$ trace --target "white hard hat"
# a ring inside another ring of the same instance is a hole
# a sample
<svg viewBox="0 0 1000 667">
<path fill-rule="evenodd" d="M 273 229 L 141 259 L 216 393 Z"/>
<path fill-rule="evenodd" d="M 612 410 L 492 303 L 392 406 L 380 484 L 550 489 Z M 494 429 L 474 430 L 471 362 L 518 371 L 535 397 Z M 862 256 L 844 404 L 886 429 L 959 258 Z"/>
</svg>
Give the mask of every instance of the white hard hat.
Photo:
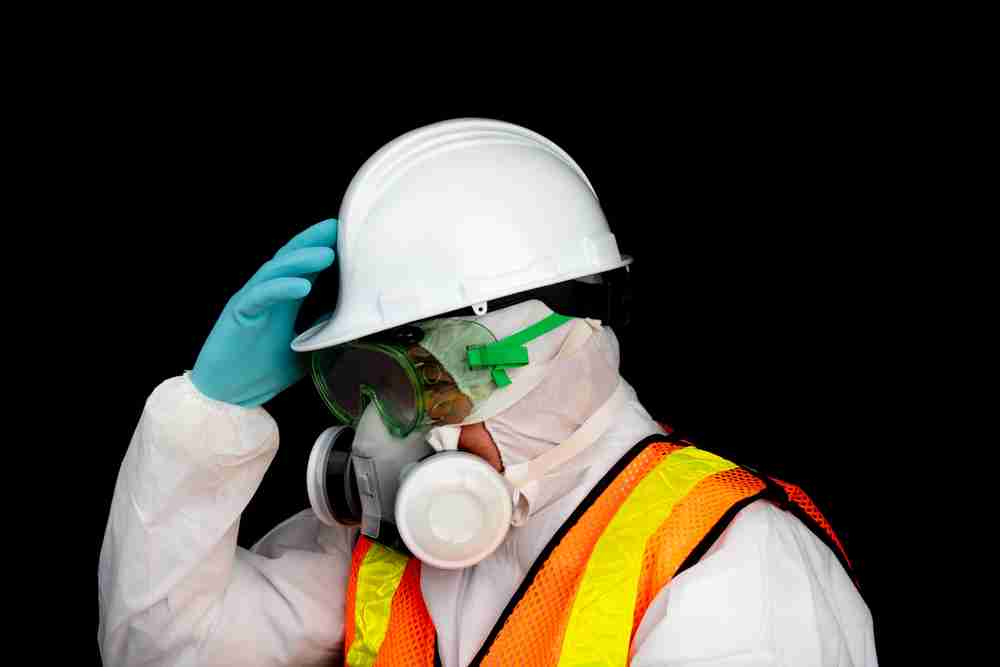
<svg viewBox="0 0 1000 667">
<path fill-rule="evenodd" d="M 335 345 L 471 305 L 481 315 L 489 300 L 626 266 L 632 259 L 621 255 L 589 180 L 569 155 L 545 137 L 517 125 L 486 119 L 460 119 L 436 123 L 410 132 L 385 145 L 360 168 L 346 191 L 339 214 L 337 257 L 340 281 L 338 302 L 331 317 L 296 337 L 291 348 L 302 353 Z"/>
</svg>

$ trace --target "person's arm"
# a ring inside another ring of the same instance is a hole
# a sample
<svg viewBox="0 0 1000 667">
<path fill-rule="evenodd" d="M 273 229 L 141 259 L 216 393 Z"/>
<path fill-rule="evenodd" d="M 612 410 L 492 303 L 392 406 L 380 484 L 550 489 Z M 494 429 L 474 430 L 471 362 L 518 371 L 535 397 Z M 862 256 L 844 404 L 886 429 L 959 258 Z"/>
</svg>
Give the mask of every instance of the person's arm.
<svg viewBox="0 0 1000 667">
<path fill-rule="evenodd" d="M 251 553 L 236 546 L 239 519 L 278 449 L 278 426 L 260 406 L 305 376 L 305 358 L 290 349 L 297 314 L 317 274 L 333 264 L 337 222 L 329 219 L 298 234 L 267 261 L 227 303 L 202 348 L 191 373 L 165 382 L 150 395 L 120 469 L 102 549 L 99 573 L 101 622 L 98 633 L 105 665 L 309 665 L 329 660 L 338 649 L 342 632 L 343 598 L 350 556 L 348 529 L 325 531 L 326 546 L 318 539 L 278 551 Z"/>
<path fill-rule="evenodd" d="M 350 529 L 327 529 L 311 550 L 303 534 L 293 547 L 273 545 L 262 554 L 236 547 L 239 519 L 278 449 L 278 428 L 263 408 L 250 409 L 207 398 L 184 376 L 165 381 L 149 397 L 120 470 L 101 554 L 99 575 L 101 618 L 99 636 L 104 665 L 295 665 L 327 664 L 341 649 L 344 595 L 350 559 Z M 298 532 L 309 531 L 309 522 L 299 522 Z"/>
<path fill-rule="evenodd" d="M 653 599 L 637 631 L 633 643 L 632 667 L 668 665 L 675 667 L 761 667 L 801 665 L 871 667 L 877 665 L 871 614 L 845 570 L 830 549 L 796 518 L 765 501 L 757 501 L 741 511 L 705 556 L 695 565 L 678 576 Z"/>
</svg>

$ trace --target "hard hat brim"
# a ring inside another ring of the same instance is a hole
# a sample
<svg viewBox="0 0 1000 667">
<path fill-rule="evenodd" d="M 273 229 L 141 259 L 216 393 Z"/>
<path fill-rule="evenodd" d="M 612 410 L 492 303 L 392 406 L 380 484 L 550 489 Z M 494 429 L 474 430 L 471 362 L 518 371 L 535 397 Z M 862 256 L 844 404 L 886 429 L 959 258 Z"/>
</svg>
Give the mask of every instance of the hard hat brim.
<svg viewBox="0 0 1000 667">
<path fill-rule="evenodd" d="M 297 352 L 311 352 L 354 340 L 398 326 L 434 317 L 460 308 L 471 307 L 484 302 L 541 287 L 618 269 L 630 265 L 634 258 L 623 254 L 621 260 L 607 265 L 569 273 L 552 278 L 522 285 L 513 290 L 507 289 L 485 298 L 479 298 L 472 300 L 460 300 L 452 304 L 432 309 L 415 317 L 360 326 L 353 326 L 349 323 L 338 322 L 336 309 L 331 317 L 300 334 L 292 341 L 291 348 Z"/>
</svg>

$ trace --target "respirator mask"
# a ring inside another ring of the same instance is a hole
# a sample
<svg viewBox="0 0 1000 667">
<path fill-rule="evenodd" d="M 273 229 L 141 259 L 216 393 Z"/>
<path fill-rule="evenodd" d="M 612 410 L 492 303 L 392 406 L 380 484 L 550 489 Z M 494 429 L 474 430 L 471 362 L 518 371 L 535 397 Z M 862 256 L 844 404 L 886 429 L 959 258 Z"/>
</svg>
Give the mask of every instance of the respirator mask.
<svg viewBox="0 0 1000 667">
<path fill-rule="evenodd" d="M 310 502 L 320 520 L 330 525 L 359 525 L 362 535 L 440 568 L 463 568 L 482 560 L 501 544 L 512 522 L 514 484 L 479 457 L 456 449 L 460 425 L 482 421 L 479 414 L 519 400 L 530 387 L 530 382 L 512 383 L 507 370 L 529 366 L 526 343 L 568 323 L 582 321 L 553 313 L 532 325 L 500 340 L 484 325 L 470 319 L 443 318 L 397 328 L 368 338 L 311 353 L 311 376 L 321 397 L 340 424 L 321 433 L 309 457 L 307 480 Z M 450 440 L 452 446 L 430 445 L 443 439 Z M 588 336 L 593 328 L 584 324 Z"/>
</svg>

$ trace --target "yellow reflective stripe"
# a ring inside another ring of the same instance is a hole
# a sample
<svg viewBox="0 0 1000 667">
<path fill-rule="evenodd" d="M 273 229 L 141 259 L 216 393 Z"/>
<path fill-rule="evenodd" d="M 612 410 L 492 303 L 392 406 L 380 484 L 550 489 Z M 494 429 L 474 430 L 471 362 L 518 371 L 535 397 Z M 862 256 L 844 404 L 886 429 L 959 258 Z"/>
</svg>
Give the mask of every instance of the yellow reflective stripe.
<svg viewBox="0 0 1000 667">
<path fill-rule="evenodd" d="M 645 476 L 625 500 L 601 535 L 588 562 L 574 601 L 564 639 L 559 663 L 560 667 L 626 664 L 638 587 L 646 545 L 649 538 L 669 516 L 679 501 L 689 494 L 698 483 L 710 476 L 738 466 L 715 455 L 693 447 L 685 447 L 670 454 Z"/>
<path fill-rule="evenodd" d="M 408 561 L 407 557 L 373 542 L 363 560 L 358 572 L 355 597 L 355 635 L 346 660 L 349 667 L 368 667 L 374 664 L 389 625 L 392 599 L 399 585 Z"/>
</svg>

